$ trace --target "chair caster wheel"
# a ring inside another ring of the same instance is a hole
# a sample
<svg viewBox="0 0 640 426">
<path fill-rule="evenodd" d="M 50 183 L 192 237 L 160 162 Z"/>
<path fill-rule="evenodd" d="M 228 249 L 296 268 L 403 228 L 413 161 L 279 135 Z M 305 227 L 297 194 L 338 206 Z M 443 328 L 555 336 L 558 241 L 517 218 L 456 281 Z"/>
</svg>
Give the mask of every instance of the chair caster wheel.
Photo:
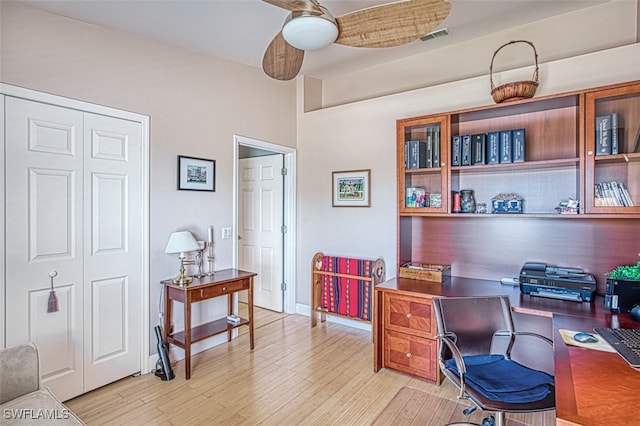
<svg viewBox="0 0 640 426">
<path fill-rule="evenodd" d="M 495 424 L 495 420 L 494 416 L 492 416 L 485 418 L 482 422 L 482 426 L 494 426 Z"/>
</svg>

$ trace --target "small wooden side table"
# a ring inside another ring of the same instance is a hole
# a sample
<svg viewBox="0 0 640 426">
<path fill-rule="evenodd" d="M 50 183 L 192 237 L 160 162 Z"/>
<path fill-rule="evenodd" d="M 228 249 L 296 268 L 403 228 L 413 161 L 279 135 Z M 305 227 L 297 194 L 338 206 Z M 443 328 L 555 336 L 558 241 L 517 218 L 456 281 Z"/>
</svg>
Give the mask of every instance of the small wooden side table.
<svg viewBox="0 0 640 426">
<path fill-rule="evenodd" d="M 191 344 L 224 332 L 228 332 L 228 341 L 231 341 L 233 329 L 245 325 L 249 326 L 250 349 L 254 350 L 253 291 L 253 277 L 257 275 L 256 273 L 233 269 L 217 271 L 212 277 L 194 278 L 190 284 L 182 286 L 174 283 L 170 280 L 165 280 L 161 282 L 164 286 L 164 318 L 163 335 L 168 347 L 172 344 L 185 350 L 185 378 L 190 380 L 191 372 Z M 191 328 L 191 307 L 192 303 L 198 302 L 221 296 L 228 296 L 228 313 L 233 315 L 233 293 L 248 290 L 248 319 L 242 318 L 238 325 L 227 322 L 226 317 L 204 324 Z M 172 314 L 172 301 L 182 302 L 184 306 L 184 331 L 170 334 Z"/>
</svg>

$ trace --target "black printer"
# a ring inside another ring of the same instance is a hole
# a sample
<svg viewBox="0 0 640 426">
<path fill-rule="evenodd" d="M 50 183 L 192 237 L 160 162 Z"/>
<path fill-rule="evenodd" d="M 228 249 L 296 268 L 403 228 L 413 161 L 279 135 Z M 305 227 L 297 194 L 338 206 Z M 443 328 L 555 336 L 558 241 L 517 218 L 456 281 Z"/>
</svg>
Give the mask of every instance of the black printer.
<svg viewBox="0 0 640 426">
<path fill-rule="evenodd" d="M 596 281 L 594 276 L 584 272 L 580 269 L 552 266 L 542 263 L 527 262 L 522 267 L 519 278 L 520 291 L 524 294 L 528 294 L 536 296 L 581 302 L 590 302 L 594 300 L 596 288 Z"/>
</svg>

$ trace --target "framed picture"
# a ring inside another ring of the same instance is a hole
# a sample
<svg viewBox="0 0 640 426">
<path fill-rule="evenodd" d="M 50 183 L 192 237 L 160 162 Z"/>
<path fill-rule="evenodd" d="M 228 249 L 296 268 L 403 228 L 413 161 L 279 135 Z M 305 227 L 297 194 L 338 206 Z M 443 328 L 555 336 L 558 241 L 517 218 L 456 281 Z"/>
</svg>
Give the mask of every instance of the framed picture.
<svg viewBox="0 0 640 426">
<path fill-rule="evenodd" d="M 332 173 L 332 194 L 333 198 L 332 203 L 332 207 L 370 207 L 370 169 L 365 170 L 339 171 Z"/>
<path fill-rule="evenodd" d="M 178 190 L 184 190 L 207 191 L 215 192 L 215 160 L 206 159 L 182 156 L 178 156 Z"/>
</svg>

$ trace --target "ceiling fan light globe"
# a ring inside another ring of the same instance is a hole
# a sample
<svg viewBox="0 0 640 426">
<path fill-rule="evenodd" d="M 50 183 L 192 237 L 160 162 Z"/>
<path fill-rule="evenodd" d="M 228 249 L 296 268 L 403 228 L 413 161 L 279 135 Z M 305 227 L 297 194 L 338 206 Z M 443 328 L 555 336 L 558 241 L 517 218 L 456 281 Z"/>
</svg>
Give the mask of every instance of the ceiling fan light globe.
<svg viewBox="0 0 640 426">
<path fill-rule="evenodd" d="M 288 20 L 284 25 L 282 31 L 282 35 L 289 45 L 302 50 L 312 50 L 322 48 L 330 45 L 337 39 L 338 33 L 338 29 L 335 22 L 322 16 L 312 15 L 301 15 Z"/>
</svg>

